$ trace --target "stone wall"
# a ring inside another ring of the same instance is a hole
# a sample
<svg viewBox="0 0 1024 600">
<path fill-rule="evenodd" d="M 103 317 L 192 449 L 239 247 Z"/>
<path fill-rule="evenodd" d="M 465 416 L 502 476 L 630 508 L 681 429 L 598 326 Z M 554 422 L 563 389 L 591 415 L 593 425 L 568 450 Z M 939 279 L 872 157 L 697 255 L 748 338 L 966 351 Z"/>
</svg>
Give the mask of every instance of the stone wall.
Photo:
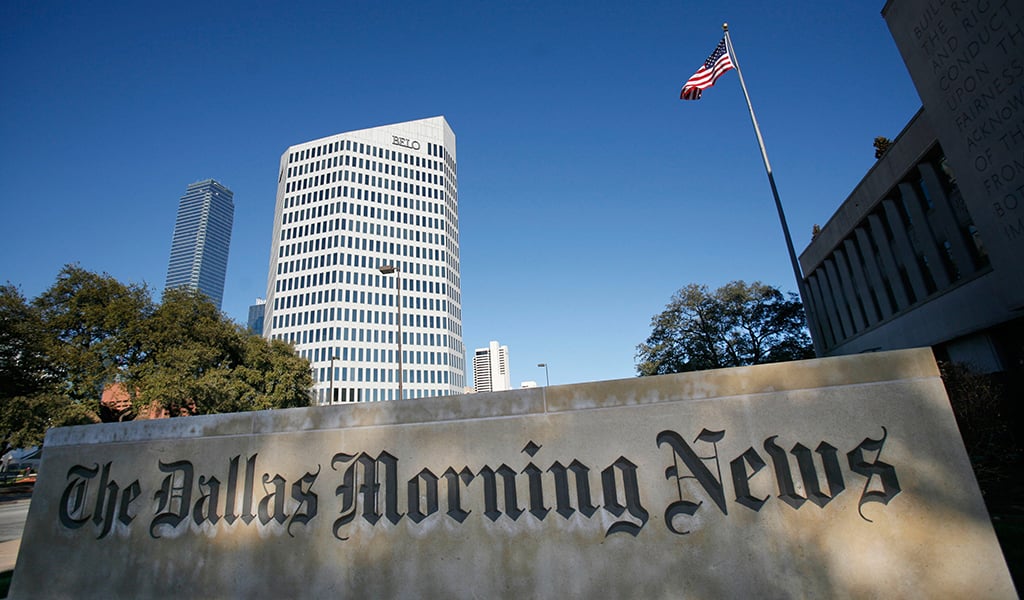
<svg viewBox="0 0 1024 600">
<path fill-rule="evenodd" d="M 105 597 L 529 597 L 702 598 L 751 597 L 1016 597 L 970 467 L 930 350 L 912 350 L 715 371 L 410 401 L 235 414 L 59 429 L 50 431 L 13 581 L 13 598 Z"/>
</svg>

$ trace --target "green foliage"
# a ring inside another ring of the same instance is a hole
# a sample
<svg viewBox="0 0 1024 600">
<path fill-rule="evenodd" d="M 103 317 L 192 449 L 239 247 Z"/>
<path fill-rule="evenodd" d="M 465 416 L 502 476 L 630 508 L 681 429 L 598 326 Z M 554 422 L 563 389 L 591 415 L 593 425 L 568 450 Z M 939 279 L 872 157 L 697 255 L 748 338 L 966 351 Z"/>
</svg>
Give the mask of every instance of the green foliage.
<svg viewBox="0 0 1024 600">
<path fill-rule="evenodd" d="M 652 318 L 652 334 L 637 349 L 637 368 L 639 376 L 654 375 L 793 360 L 813 357 L 813 348 L 805 327 L 802 306 L 792 293 L 788 299 L 776 288 L 756 282 L 733 281 L 712 292 L 704 285 L 690 284 L 675 293 L 665 310 Z"/>
<path fill-rule="evenodd" d="M 0 436 L 3 442 L 0 454 L 10 447 L 27 447 L 41 444 L 45 430 L 50 427 L 95 422 L 96 418 L 91 405 L 77 402 L 56 392 L 59 381 L 50 352 L 52 346 L 46 334 L 43 319 L 38 308 L 27 302 L 18 289 L 11 285 L 0 286 Z"/>
<path fill-rule="evenodd" d="M 0 398 L 5 398 L 35 394 L 46 388 L 50 371 L 45 348 L 45 337 L 42 331 L 42 320 L 37 310 L 28 304 L 17 288 L 10 285 L 0 286 Z"/>
<path fill-rule="evenodd" d="M 55 283 L 33 302 L 40 315 L 47 351 L 53 370 L 53 379 L 60 382 L 60 391 L 76 402 L 93 402 L 97 411 L 100 397 L 105 387 L 118 380 L 124 369 L 139 359 L 138 350 L 133 344 L 138 329 L 152 311 L 152 302 L 145 286 L 126 286 L 107 274 L 99 275 L 69 264 L 59 274 Z"/>
<path fill-rule="evenodd" d="M 42 445 L 46 430 L 53 427 L 81 425 L 99 422 L 99 418 L 92 405 L 74 401 L 63 395 L 51 392 L 41 393 L 26 397 L 0 398 L 0 430 L 5 433 L 7 447 L 20 448 Z"/>
<path fill-rule="evenodd" d="M 244 410 L 259 410 L 271 408 L 284 408 L 305 406 L 309 404 L 312 379 L 309 362 L 297 355 L 291 345 L 280 340 L 272 340 L 268 345 L 260 336 L 247 335 L 245 339 L 243 364 L 236 369 L 236 378 L 245 384 L 245 393 L 239 396 L 240 405 L 245 406 Z"/>
<path fill-rule="evenodd" d="M 185 410 L 195 414 L 205 414 L 309 405 L 309 390 L 312 384 L 308 361 L 296 356 L 291 346 L 279 341 L 269 343 L 223 317 L 209 301 L 199 293 L 182 290 L 167 290 L 161 305 L 145 324 L 139 345 L 146 358 L 131 370 L 131 383 L 138 392 L 134 402 L 138 409 L 146 409 L 155 404 L 173 415 Z"/>
<path fill-rule="evenodd" d="M 124 285 L 108 275 L 98 275 L 69 264 L 61 271 L 52 287 L 29 303 L 13 285 L 0 286 L 0 436 L 13 446 L 39 445 L 48 427 L 98 422 L 100 418 L 121 419 L 165 411 L 171 416 L 268 409 L 309 405 L 312 380 L 308 361 L 297 356 L 291 346 L 278 340 L 269 342 L 227 319 L 208 299 L 196 292 L 168 289 L 159 305 L 155 305 L 146 286 Z M 132 398 L 133 412 L 113 416 L 99 408 L 103 390 L 118 383 Z"/>
<path fill-rule="evenodd" d="M 179 289 L 165 291 L 162 304 L 142 326 L 139 344 L 146 359 L 130 369 L 129 388 L 137 393 L 133 399 L 136 406 L 144 409 L 146 405 L 155 404 L 167 409 L 170 414 L 179 414 L 181 409 L 192 403 L 198 413 L 214 412 L 205 408 L 217 403 L 210 399 L 211 383 L 223 377 L 238 361 L 234 326 L 220 315 L 215 306 L 197 293 Z"/>
</svg>

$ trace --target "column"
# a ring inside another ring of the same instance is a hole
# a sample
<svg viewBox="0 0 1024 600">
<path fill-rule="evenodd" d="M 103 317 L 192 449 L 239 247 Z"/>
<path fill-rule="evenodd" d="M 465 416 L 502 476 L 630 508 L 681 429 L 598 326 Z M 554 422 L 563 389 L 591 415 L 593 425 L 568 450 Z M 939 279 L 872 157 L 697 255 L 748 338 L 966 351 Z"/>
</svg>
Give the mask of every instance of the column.
<svg viewBox="0 0 1024 600">
<path fill-rule="evenodd" d="M 923 210 L 921 197 L 916 189 L 909 183 L 903 182 L 898 186 L 903 196 L 905 206 L 911 219 L 913 230 L 918 241 L 918 246 L 926 260 L 927 265 L 937 289 L 940 290 L 948 288 L 950 284 L 950 278 L 943 259 L 939 252 L 940 243 L 932 232 L 929 221 Z"/>
<path fill-rule="evenodd" d="M 816 322 L 818 331 L 822 337 L 821 341 L 822 345 L 825 349 L 833 347 L 836 343 L 836 339 L 829 321 L 830 315 L 824 303 L 820 289 L 817 274 L 821 271 L 815 271 L 805 279 L 806 287 L 810 296 L 809 301 L 814 305 L 814 310 L 806 313 L 812 319 Z"/>
<path fill-rule="evenodd" d="M 851 337 L 855 332 L 850 316 L 850 312 L 847 307 L 842 292 L 834 264 L 830 257 L 822 262 L 824 267 L 836 312 L 842 325 L 843 339 Z"/>
<path fill-rule="evenodd" d="M 868 223 L 863 223 L 855 229 L 855 234 L 859 248 L 863 256 L 868 279 L 875 292 L 875 296 L 882 314 L 880 315 L 883 320 L 894 314 L 897 310 L 893 305 L 886 290 L 886 284 L 882 277 L 869 235 L 865 228 Z"/>
<path fill-rule="evenodd" d="M 853 238 L 847 238 L 843 243 L 844 252 L 860 300 L 864 311 L 864 315 L 867 320 L 866 326 L 870 326 L 876 322 L 881 318 L 877 314 L 875 303 L 872 299 L 872 291 L 868 283 L 864 272 L 860 254 L 858 252 Z"/>
<path fill-rule="evenodd" d="M 871 214 L 868 218 L 871 236 L 879 250 L 878 256 L 884 275 L 889 282 L 897 303 L 897 310 L 902 310 L 910 305 L 909 297 L 895 260 L 895 254 L 885 233 L 884 226 L 879 215 Z"/>
<path fill-rule="evenodd" d="M 974 263 L 965 242 L 964 234 L 954 214 L 949 196 L 945 192 L 938 174 L 931 163 L 924 163 L 917 165 L 922 177 L 922 185 L 926 193 L 932 199 L 933 211 L 929 216 L 932 227 L 938 236 L 949 242 L 952 259 L 961 276 L 965 276 L 975 271 Z"/>
<path fill-rule="evenodd" d="M 836 274 L 849 310 L 851 314 L 853 324 L 857 332 L 861 331 L 866 328 L 864 313 L 859 305 L 860 300 L 855 289 L 852 284 L 849 265 L 842 248 L 838 246 L 833 253 L 836 269 Z"/>
<path fill-rule="evenodd" d="M 894 257 L 898 264 L 902 265 L 907 275 L 918 303 L 928 296 L 927 288 L 914 250 L 907 231 L 899 215 L 898 208 L 892 199 L 885 199 L 882 203 L 886 219 L 889 224 L 894 236 Z"/>
</svg>

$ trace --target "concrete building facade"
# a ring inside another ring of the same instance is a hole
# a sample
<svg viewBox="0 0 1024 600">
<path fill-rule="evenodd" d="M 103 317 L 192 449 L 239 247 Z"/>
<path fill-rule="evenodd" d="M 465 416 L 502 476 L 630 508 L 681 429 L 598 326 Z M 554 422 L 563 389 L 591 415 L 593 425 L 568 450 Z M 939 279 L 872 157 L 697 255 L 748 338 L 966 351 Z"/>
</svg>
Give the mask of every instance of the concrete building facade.
<svg viewBox="0 0 1024 600">
<path fill-rule="evenodd" d="M 289 341 L 313 366 L 315 404 L 391 400 L 399 398 L 399 378 L 404 399 L 462 393 L 466 382 L 465 351 L 462 340 L 456 146 L 454 133 L 443 116 L 338 134 L 292 146 L 281 156 L 264 321 L 264 337 Z"/>
<path fill-rule="evenodd" d="M 190 184 L 180 200 L 173 235 L 165 288 L 184 287 L 202 292 L 220 308 L 222 302 L 230 245 L 234 211 L 233 192 L 215 180 L 210 179 Z"/>
<path fill-rule="evenodd" d="M 966 363 L 984 372 L 1020 369 L 1024 356 L 1024 225 L 1024 11 L 996 2 L 938 3 L 921 0 L 891 0 L 882 11 L 924 105 L 799 257 L 807 286 L 811 330 L 826 356 L 930 345 L 940 358 Z"/>
</svg>

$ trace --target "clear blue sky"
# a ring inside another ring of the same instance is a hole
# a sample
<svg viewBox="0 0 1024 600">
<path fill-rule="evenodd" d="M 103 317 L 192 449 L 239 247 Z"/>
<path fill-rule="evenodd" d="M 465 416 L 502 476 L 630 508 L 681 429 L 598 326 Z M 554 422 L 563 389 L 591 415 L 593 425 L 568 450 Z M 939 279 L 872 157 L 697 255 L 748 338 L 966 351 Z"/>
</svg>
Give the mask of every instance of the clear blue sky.
<svg viewBox="0 0 1024 600">
<path fill-rule="evenodd" d="M 265 292 L 279 157 L 288 146 L 331 134 L 444 114 L 458 137 L 464 343 L 469 353 L 493 339 L 509 346 L 513 386 L 524 380 L 545 381 L 539 362 L 549 363 L 552 384 L 632 377 L 635 350 L 674 291 L 693 281 L 715 287 L 732 280 L 763 281 L 787 291 L 797 290 L 736 72 L 728 73 L 696 103 L 678 100 L 679 88 L 713 50 L 726 20 L 755 107 L 799 254 L 807 244 L 813 223 L 823 224 L 874 162 L 872 141 L 878 134 L 894 138 L 921 105 L 879 11 L 884 2 L 561 2 L 552 0 L 516 2 L 66 2 L 6 0 L 0 4 L 0 257 L 0 279 L 19 285 L 28 298 L 43 292 L 66 262 L 151 287 L 158 298 L 164 282 L 177 202 L 190 182 L 213 177 L 235 191 L 235 219 L 223 309 L 243 324 L 250 304 Z"/>
</svg>

